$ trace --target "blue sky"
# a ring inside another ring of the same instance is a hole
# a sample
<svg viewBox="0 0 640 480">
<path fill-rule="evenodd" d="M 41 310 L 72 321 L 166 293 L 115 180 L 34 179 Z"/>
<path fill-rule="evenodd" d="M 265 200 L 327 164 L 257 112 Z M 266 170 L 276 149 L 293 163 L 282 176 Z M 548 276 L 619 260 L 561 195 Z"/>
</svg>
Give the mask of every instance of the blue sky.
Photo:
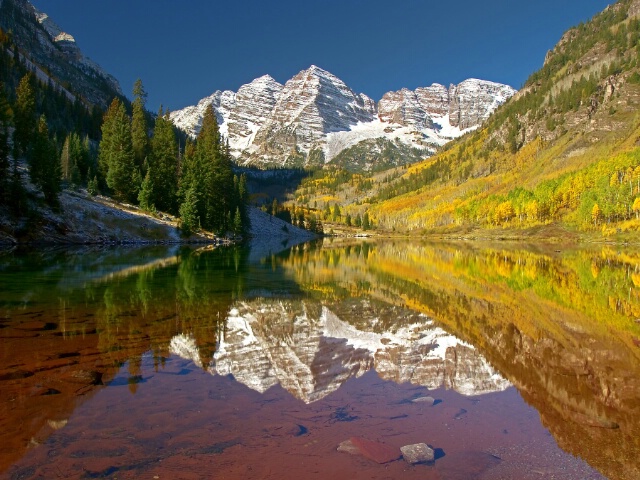
<svg viewBox="0 0 640 480">
<path fill-rule="evenodd" d="M 588 19 L 612 2 L 601 0 L 499 0 L 495 1 L 369 0 L 237 0 L 226 2 L 215 0 L 31 0 L 35 7 L 47 13 L 64 30 L 73 35 L 82 51 L 119 80 L 126 95 L 130 97 L 134 81 L 140 77 L 148 93 L 148 108 L 154 112 L 162 105 L 174 110 L 193 104 L 217 90 L 233 90 L 261 75 L 269 74 L 282 84 L 301 70 L 315 64 L 335 74 L 356 91 L 366 94 L 377 101 L 387 91 L 430 85 L 435 82 L 447 85 L 472 77 L 501 82 L 519 88 L 531 73 L 541 67 L 546 53 L 568 28 Z"/>
</svg>

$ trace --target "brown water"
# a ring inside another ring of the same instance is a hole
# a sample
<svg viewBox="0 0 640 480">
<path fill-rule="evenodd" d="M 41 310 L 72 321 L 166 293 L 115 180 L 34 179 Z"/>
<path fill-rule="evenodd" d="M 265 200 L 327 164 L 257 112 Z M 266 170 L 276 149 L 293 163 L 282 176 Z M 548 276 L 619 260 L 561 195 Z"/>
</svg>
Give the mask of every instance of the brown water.
<svg viewBox="0 0 640 480">
<path fill-rule="evenodd" d="M 153 249 L 56 251 L 24 254 L 10 251 L 0 258 L 0 478 L 307 478 L 544 479 L 639 478 L 640 345 L 636 315 L 639 304 L 632 255 L 606 251 L 551 254 L 530 251 L 407 244 L 356 244 L 336 247 L 299 248 L 258 261 L 239 248 L 202 251 Z M 338 444 L 354 436 L 378 442 L 398 451 L 404 445 L 425 442 L 437 452 L 435 462 L 411 466 L 401 459 L 380 465 L 361 453 L 338 452 Z"/>
</svg>

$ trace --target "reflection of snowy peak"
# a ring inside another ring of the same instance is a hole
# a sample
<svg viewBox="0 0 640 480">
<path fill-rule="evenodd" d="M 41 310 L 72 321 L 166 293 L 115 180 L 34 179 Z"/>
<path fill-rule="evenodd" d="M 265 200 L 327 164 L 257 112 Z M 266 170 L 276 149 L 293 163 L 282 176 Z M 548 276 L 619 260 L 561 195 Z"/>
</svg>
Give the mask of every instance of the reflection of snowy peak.
<svg viewBox="0 0 640 480">
<path fill-rule="evenodd" d="M 169 349 L 171 353 L 185 359 L 188 359 L 194 362 L 198 367 L 202 367 L 202 365 L 197 345 L 195 339 L 191 336 L 183 334 L 179 334 L 172 338 L 170 344 Z"/>
<path fill-rule="evenodd" d="M 511 87 L 491 82 L 470 79 L 448 88 L 437 84 L 412 91 L 407 89 L 385 94 L 378 104 L 365 95 L 354 92 L 342 80 L 313 64 L 309 69 L 301 71 L 283 86 L 267 75 L 241 87 L 238 92 L 217 92 L 197 104 L 172 113 L 172 117 L 177 126 L 194 136 L 199 131 L 205 106 L 213 105 L 221 126 L 221 132 L 227 136 L 233 154 L 240 163 L 266 166 L 304 164 L 329 162 L 345 149 L 367 140 L 376 139 L 399 142 L 408 147 L 423 149 L 426 157 L 437 146 L 476 127 L 515 92 Z M 219 97 L 227 96 L 227 102 L 220 102 Z"/>
<path fill-rule="evenodd" d="M 296 397 L 308 403 L 318 400 L 336 390 L 349 378 L 359 376 L 374 368 L 382 378 L 398 382 L 409 382 L 433 389 L 441 387 L 451 388 L 465 395 L 475 395 L 502 390 L 508 386 L 508 382 L 498 375 L 473 347 L 448 334 L 424 317 L 392 332 L 378 333 L 360 330 L 339 318 L 327 307 L 292 301 L 242 303 L 230 312 L 225 331 L 210 366 L 210 372 L 225 375 L 233 375 L 236 380 L 261 393 L 278 383 Z M 172 343 L 172 352 L 186 358 L 199 358 L 188 341 L 182 338 Z"/>
</svg>

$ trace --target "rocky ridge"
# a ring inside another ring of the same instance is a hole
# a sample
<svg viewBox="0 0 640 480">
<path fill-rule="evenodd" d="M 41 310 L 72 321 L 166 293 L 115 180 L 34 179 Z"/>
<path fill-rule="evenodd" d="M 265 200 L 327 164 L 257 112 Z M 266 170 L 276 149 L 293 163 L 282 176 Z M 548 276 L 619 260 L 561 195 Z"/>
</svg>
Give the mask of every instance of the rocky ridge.
<svg viewBox="0 0 640 480">
<path fill-rule="evenodd" d="M 26 0 L 2 0 L 0 4 L 0 29 L 13 32 L 13 39 L 19 49 L 21 56 L 26 56 L 26 60 L 41 72 L 46 72 L 47 77 L 45 81 L 52 80 L 61 87 L 66 86 L 75 92 L 80 93 L 84 102 L 91 105 L 99 105 L 105 109 L 115 96 L 122 96 L 122 91 L 118 81 L 82 53 L 73 36 L 65 32 L 45 13 L 39 11 Z"/>
<path fill-rule="evenodd" d="M 378 103 L 363 94 L 356 93 L 336 76 L 313 64 L 282 85 L 267 74 L 241 87 L 237 93 L 230 91 L 218 91 L 198 103 L 172 113 L 173 122 L 191 135 L 197 135 L 206 107 L 213 105 L 223 134 L 228 138 L 232 153 L 240 164 L 266 167 L 285 166 L 321 165 L 332 161 L 339 153 L 364 141 L 378 138 L 424 150 L 425 157 L 434 152 L 436 147 L 478 126 L 501 104 L 517 92 L 511 87 L 489 81 L 470 79 L 449 87 L 437 84 L 412 90 L 406 89 L 386 93 Z"/>
</svg>

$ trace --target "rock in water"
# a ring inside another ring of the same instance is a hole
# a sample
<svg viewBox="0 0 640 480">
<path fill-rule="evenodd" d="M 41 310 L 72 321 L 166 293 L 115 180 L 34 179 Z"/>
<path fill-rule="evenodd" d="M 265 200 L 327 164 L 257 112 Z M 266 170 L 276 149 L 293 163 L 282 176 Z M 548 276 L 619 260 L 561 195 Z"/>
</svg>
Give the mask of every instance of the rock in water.
<svg viewBox="0 0 640 480">
<path fill-rule="evenodd" d="M 401 453 L 398 449 L 382 443 L 372 441 L 359 437 L 351 437 L 350 440 L 353 445 L 357 448 L 362 455 L 380 464 L 387 463 L 398 459 L 401 457 Z"/>
<path fill-rule="evenodd" d="M 404 459 L 410 464 L 425 463 L 434 461 L 434 450 L 424 443 L 417 444 L 407 445 L 400 448 Z"/>
<path fill-rule="evenodd" d="M 338 447 L 337 446 L 337 451 L 351 454 L 352 455 L 356 455 L 360 454 L 360 452 L 358 448 L 353 444 L 351 440 L 348 439 L 340 443 Z"/>
<path fill-rule="evenodd" d="M 429 405 L 434 405 L 435 401 L 434 397 L 428 396 L 422 396 L 424 397 L 419 397 L 412 400 L 413 403 L 425 403 Z"/>
</svg>

